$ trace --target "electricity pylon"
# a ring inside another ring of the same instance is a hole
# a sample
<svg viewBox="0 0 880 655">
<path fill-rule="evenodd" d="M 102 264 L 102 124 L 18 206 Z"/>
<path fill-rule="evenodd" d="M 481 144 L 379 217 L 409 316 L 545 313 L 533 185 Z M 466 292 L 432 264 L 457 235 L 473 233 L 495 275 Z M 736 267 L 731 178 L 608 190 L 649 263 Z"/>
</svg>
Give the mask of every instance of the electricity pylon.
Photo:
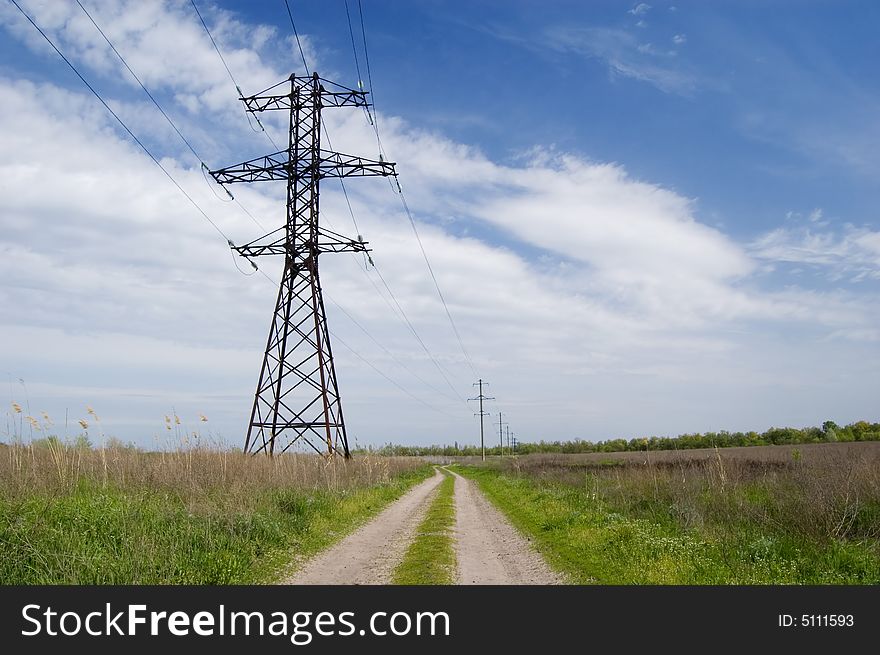
<svg viewBox="0 0 880 655">
<path fill-rule="evenodd" d="M 473 415 L 480 417 L 480 428 L 481 450 L 481 460 L 485 461 L 484 427 L 484 417 L 489 415 L 489 413 L 483 410 L 483 402 L 487 400 L 495 400 L 495 397 L 488 397 L 483 394 L 483 387 L 484 385 L 488 386 L 489 383 L 479 379 L 478 382 L 473 384 L 472 386 L 478 386 L 479 390 L 479 395 L 474 398 L 469 398 L 468 400 L 479 400 L 479 412 Z"/>
<path fill-rule="evenodd" d="M 502 412 L 498 412 L 499 420 L 499 431 L 500 451 L 500 455 L 502 459 L 504 455 L 504 445 L 503 426 L 509 425 L 505 422 L 504 424 L 502 421 Z"/>
<path fill-rule="evenodd" d="M 268 93 L 286 81 L 253 96 L 240 98 L 250 113 L 277 110 L 289 111 L 289 136 L 287 149 L 210 173 L 220 184 L 280 180 L 287 181 L 287 212 L 285 225 L 259 239 L 233 249 L 246 258 L 268 255 L 284 255 L 285 263 L 251 415 L 244 452 L 283 453 L 300 439 L 320 454 L 350 456 L 319 277 L 318 256 L 325 252 L 368 252 L 363 238 L 350 239 L 319 226 L 319 183 L 322 178 L 395 175 L 394 163 L 371 160 L 321 149 L 321 112 L 324 107 L 368 107 L 367 92 L 349 89 L 319 77 L 316 72 L 309 77 L 290 76 L 287 93 Z"/>
</svg>

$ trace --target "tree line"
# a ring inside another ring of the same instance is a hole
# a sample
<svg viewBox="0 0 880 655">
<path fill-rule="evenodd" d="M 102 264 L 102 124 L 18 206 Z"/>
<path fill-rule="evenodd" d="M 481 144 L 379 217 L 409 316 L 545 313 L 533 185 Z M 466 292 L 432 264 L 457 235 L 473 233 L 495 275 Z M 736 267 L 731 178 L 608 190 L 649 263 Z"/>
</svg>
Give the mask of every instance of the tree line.
<svg viewBox="0 0 880 655">
<path fill-rule="evenodd" d="M 790 428 L 771 428 L 764 432 L 730 432 L 726 431 L 684 434 L 674 437 L 615 438 L 596 442 L 584 440 L 520 442 L 513 452 L 517 454 L 548 453 L 565 454 L 715 448 L 836 442 L 880 441 L 880 424 L 861 421 L 841 426 L 832 421 L 825 421 L 821 427 Z M 380 447 L 359 448 L 355 452 L 405 456 L 480 456 L 480 447 L 456 443 L 449 445 L 411 446 L 390 443 Z M 485 448 L 487 455 L 500 455 L 501 448 L 497 445 Z M 508 454 L 506 445 L 503 453 Z"/>
</svg>

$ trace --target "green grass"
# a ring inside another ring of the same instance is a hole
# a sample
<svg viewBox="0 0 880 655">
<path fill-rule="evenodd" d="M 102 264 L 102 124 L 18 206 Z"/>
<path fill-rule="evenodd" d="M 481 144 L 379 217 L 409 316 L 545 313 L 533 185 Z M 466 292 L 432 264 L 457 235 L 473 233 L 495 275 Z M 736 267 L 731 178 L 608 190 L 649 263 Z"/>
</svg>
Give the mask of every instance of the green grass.
<svg viewBox="0 0 880 655">
<path fill-rule="evenodd" d="M 454 477 L 443 470 L 445 478 L 441 483 L 423 521 L 419 526 L 416 538 L 408 549 L 403 559 L 394 572 L 393 583 L 400 585 L 441 585 L 450 584 L 454 581 L 456 563 L 452 532 L 455 519 L 454 494 Z"/>
<path fill-rule="evenodd" d="M 782 529 L 773 530 L 742 517 L 732 526 L 708 523 L 699 528 L 688 528 L 670 514 L 668 506 L 660 512 L 650 497 L 628 499 L 626 504 L 614 506 L 602 498 L 601 490 L 590 484 L 575 485 L 486 469 L 459 467 L 458 472 L 475 480 L 486 495 L 518 528 L 531 537 L 552 568 L 566 574 L 576 584 L 877 584 L 880 580 L 880 556 L 875 540 L 814 540 Z M 765 501 L 762 495 L 756 493 L 756 503 Z"/>
<path fill-rule="evenodd" d="M 416 483 L 428 477 L 432 469 L 425 467 L 398 475 L 381 484 L 339 491 L 325 491 L 288 488 L 257 490 L 248 505 L 236 506 L 224 502 L 222 491 L 194 507 L 174 491 L 103 485 L 85 479 L 68 492 L 39 492 L 23 497 L 0 499 L 0 584 L 241 584 L 270 582 L 284 572 L 292 557 L 303 558 L 320 551 L 356 528 Z"/>
</svg>

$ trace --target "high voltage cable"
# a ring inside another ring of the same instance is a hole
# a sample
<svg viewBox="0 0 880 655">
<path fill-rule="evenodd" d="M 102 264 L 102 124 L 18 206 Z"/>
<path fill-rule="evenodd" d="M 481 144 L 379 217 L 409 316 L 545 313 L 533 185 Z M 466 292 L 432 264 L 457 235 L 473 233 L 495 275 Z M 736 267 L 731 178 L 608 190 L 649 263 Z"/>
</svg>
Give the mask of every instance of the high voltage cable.
<svg viewBox="0 0 880 655">
<path fill-rule="evenodd" d="M 75 1 L 107 43 L 128 71 L 164 117 L 184 143 L 199 161 L 203 161 L 192 145 L 184 136 L 174 123 L 162 108 L 151 93 L 145 86 L 137 75 L 132 69 L 88 11 L 79 0 Z"/>
<path fill-rule="evenodd" d="M 373 97 L 373 105 L 375 110 L 375 97 L 371 74 L 370 64 L 366 38 L 365 27 L 361 0 L 358 0 L 358 6 L 362 35 L 364 54 L 370 92 Z M 368 118 L 375 128 L 377 139 L 377 144 L 381 155 L 382 149 L 381 142 L 379 138 L 378 121 L 378 114 L 374 118 L 367 109 Z M 347 0 L 346 1 L 346 9 L 348 12 Z M 351 31 L 350 18 L 349 20 L 349 27 Z"/>
<path fill-rule="evenodd" d="M 420 236 L 414 219 L 397 176 L 394 176 L 400 199 L 411 225 L 423 257 L 454 334 L 462 352 L 473 374 L 477 375 L 473 361 L 466 349 L 438 282 Z M 375 97 L 371 74 L 362 4 L 360 0 L 358 0 L 358 5 L 360 17 L 364 51 L 369 87 L 375 110 Z M 382 147 L 378 124 L 378 112 L 374 112 L 375 116 L 372 122 L 376 135 L 380 158 L 385 154 Z"/>
<path fill-rule="evenodd" d="M 108 45 L 159 111 L 172 128 L 202 166 L 203 170 L 209 169 L 199 154 L 170 117 L 164 110 L 153 95 L 130 66 L 103 30 L 80 1 L 76 0 L 77 4 L 89 19 L 93 25 L 107 43 Z M 265 229 L 259 221 L 224 187 L 225 192 L 251 219 L 260 229 Z"/>
<path fill-rule="evenodd" d="M 461 402 L 465 402 L 463 397 L 451 382 L 439 363 L 430 351 L 420 336 L 402 308 L 400 304 L 376 266 L 371 259 L 371 262 L 386 289 L 400 312 L 404 322 L 428 356 L 443 378 L 446 383 Z M 360 230 L 353 209 L 345 184 L 344 179 L 339 178 L 346 203 L 356 231 L 360 234 Z M 288 0 L 285 0 L 285 4 L 290 21 L 298 44 L 301 44 Z M 346 2 L 346 12 L 349 17 L 349 26 L 353 49 L 359 76 L 360 72 L 351 24 L 347 1 Z M 323 122 L 322 127 L 330 149 L 333 150 L 332 141 L 329 132 Z M 300 52 L 305 69 L 308 73 L 309 69 L 303 50 L 300 45 Z M 362 9 L 359 2 L 359 7 L 362 31 L 364 26 Z M 372 93 L 371 73 L 368 66 L 368 78 L 370 82 L 370 88 Z M 367 277 L 375 289 L 375 284 L 366 272 L 364 271 Z M 366 46 L 366 38 L 364 33 L 363 40 L 365 48 Z M 380 296 L 384 299 L 384 296 L 376 289 Z M 472 372 L 475 367 L 471 364 Z M 456 336 L 458 336 L 457 330 L 455 330 Z M 372 120 L 370 122 L 376 127 Z M 377 130 L 377 140 L 379 139 Z M 447 315 L 449 315 L 448 308 Z"/>
<path fill-rule="evenodd" d="M 464 402 L 463 398 L 451 383 L 434 356 L 430 352 L 406 315 L 384 278 L 378 270 L 376 269 L 379 276 L 401 313 L 407 325 L 439 371 L 446 382 L 457 396 Z M 287 12 L 299 50 L 304 67 L 307 73 L 311 74 L 304 52 L 295 23 L 290 5 L 289 0 L 285 0 L 285 5 Z M 340 179 L 344 196 L 354 225 L 356 230 L 360 233 L 359 227 L 344 183 L 344 180 Z M 461 341 L 459 334 L 453 323 L 453 329 L 466 358 L 471 365 L 472 371 L 474 368 Z M 376 130 L 377 140 L 380 150 L 380 157 L 382 149 L 381 141 L 375 121 L 370 120 Z M 322 124 L 328 142 L 328 146 L 332 149 L 332 141 L 326 126 Z M 368 78 L 372 90 L 371 73 L 369 69 L 369 64 L 368 55 L 365 50 L 365 55 L 368 67 Z M 362 32 L 364 24 L 362 8 L 359 4 Z M 429 269 L 439 294 L 439 286 L 437 283 L 429 264 Z M 353 32 L 351 34 L 352 38 L 353 52 L 357 58 L 356 51 L 353 40 Z M 447 307 L 446 312 L 451 322 L 451 315 Z M 445 301 L 441 292 L 440 297 L 445 307 Z M 364 32 L 363 37 L 364 44 L 366 47 L 366 37 Z M 422 246 L 423 255 L 427 261 L 427 257 Z M 403 198 L 399 183 L 398 184 L 398 190 L 400 190 L 401 196 Z M 411 222 L 413 221 L 411 214 L 409 214 Z M 359 66 L 356 60 L 356 66 L 359 70 Z M 347 13 L 350 15 L 346 4 Z M 414 224 L 412 229 L 416 230 Z M 378 294 L 384 298 L 381 293 Z M 395 382 L 395 386 L 398 386 Z M 417 230 L 416 235 L 418 236 Z"/>
<path fill-rule="evenodd" d="M 311 76 L 311 74 L 306 59 L 295 24 L 291 9 L 288 0 L 284 0 L 291 25 L 295 38 L 307 75 Z"/>
<path fill-rule="evenodd" d="M 398 359 L 396 355 L 381 343 L 358 321 L 341 305 L 325 291 L 323 291 L 324 296 L 352 322 L 358 328 L 396 363 L 418 380 L 427 386 L 440 393 L 436 388 L 412 370 Z"/>
<path fill-rule="evenodd" d="M 440 364 L 427 347 L 403 309 L 396 297 L 390 288 L 378 267 L 373 262 L 373 267 L 376 273 L 398 310 L 405 324 L 431 360 L 434 365 L 447 384 L 453 391 L 459 400 L 466 403 L 465 399 L 458 391 L 449 379 Z M 367 275 L 368 279 L 373 280 Z M 384 298 L 381 293 L 379 295 Z"/>
<path fill-rule="evenodd" d="M 385 286 L 398 308 L 391 304 L 391 303 L 379 289 L 374 280 L 369 275 L 365 269 L 360 269 L 365 275 L 366 279 L 370 282 L 376 292 L 383 300 L 395 316 L 406 323 L 408 323 L 408 319 L 391 291 Z M 429 382 L 422 380 L 426 385 L 430 387 L 439 394 L 452 400 L 459 400 L 464 401 L 464 399 L 451 384 L 440 369 L 441 375 L 450 386 L 457 397 L 452 397 L 446 392 L 442 391 Z M 433 362 L 434 358 L 423 344 L 423 347 L 428 355 L 429 359 Z M 419 339 L 417 333 L 415 333 L 416 339 Z M 414 331 L 414 327 L 409 329 Z M 380 272 L 376 269 L 377 274 Z"/>
<path fill-rule="evenodd" d="M 420 236 L 414 219 L 401 188 L 399 195 L 419 245 L 422 254 L 435 287 L 453 331 L 460 347 L 474 375 L 477 375 L 473 362 L 464 345 L 446 301 L 443 295 Z"/>
<path fill-rule="evenodd" d="M 347 18 L 351 42 L 358 78 L 359 89 L 363 90 L 363 82 L 360 69 L 357 51 L 355 44 L 354 35 L 352 27 L 351 18 L 349 9 L 348 0 L 344 0 L 345 9 Z"/>
<path fill-rule="evenodd" d="M 152 153 L 125 123 L 55 44 L 49 36 L 44 32 L 15 0 L 10 0 L 28 21 L 33 26 L 105 108 L 150 158 L 162 171 L 166 176 L 221 236 L 231 245 L 232 241 L 226 234 L 204 211 L 174 178 Z"/>
<path fill-rule="evenodd" d="M 339 335 L 332 331 L 327 327 L 328 333 L 332 336 L 334 340 L 340 343 L 353 354 L 377 373 L 413 399 L 434 411 L 450 415 L 448 412 L 432 405 L 424 400 L 418 397 L 390 377 L 345 342 Z M 341 310 L 347 316 L 378 345 L 390 355 L 399 364 L 420 380 L 422 379 L 406 367 L 395 358 L 394 355 L 383 346 L 358 322 L 338 303 L 328 296 L 332 303 Z M 260 270 L 252 261 L 251 263 L 255 270 L 274 286 L 275 282 L 261 269 Z"/>
<path fill-rule="evenodd" d="M 113 51 L 127 69 L 135 79 L 147 95 L 153 102 L 174 130 L 187 146 L 196 158 L 201 162 L 203 167 L 207 168 L 199 155 L 189 142 L 183 135 L 168 115 L 162 108 L 150 92 L 131 68 L 104 32 L 98 25 L 86 9 L 79 0 L 77 0 L 77 3 Z M 383 350 L 396 362 L 421 382 L 430 387 L 435 388 L 429 383 L 428 383 L 412 371 L 401 362 L 366 329 L 338 303 L 330 297 L 330 301 L 335 305 L 360 329 L 378 346 Z M 229 76 L 239 93 L 243 95 L 224 58 L 219 48 L 202 16 L 194 2 L 192 2 L 193 7 L 210 39 L 225 68 Z M 342 189 L 353 222 L 356 230 L 360 232 L 348 195 L 348 191 L 346 190 L 344 181 L 340 179 L 342 185 Z M 261 228 L 265 229 L 259 221 L 224 187 L 226 192 L 251 219 Z M 330 135 L 324 125 L 324 132 L 327 138 L 328 146 L 332 149 L 333 145 L 330 139 Z M 256 264 L 252 260 L 247 259 L 256 273 L 259 269 Z M 234 261 L 236 267 L 243 275 L 249 275 L 240 269 L 236 261 Z M 273 146 L 277 147 L 267 132 L 266 134 L 272 142 Z M 303 62 L 305 65 L 305 57 L 303 54 Z M 439 364 L 435 361 L 435 365 L 439 368 Z M 454 392 L 456 389 L 450 384 Z M 352 38 L 352 45 L 354 45 L 353 36 Z M 394 300 L 397 305 L 396 297 Z M 405 320 L 409 323 L 409 319 Z M 391 293 L 390 288 L 388 293 Z M 433 356 L 430 355 L 433 361 Z M 449 383 L 448 378 L 446 383 Z M 385 286 L 388 287 L 386 282 Z M 441 374 L 443 373 L 441 369 Z"/>
<path fill-rule="evenodd" d="M 360 91 L 364 91 L 364 84 L 359 63 L 359 59 L 355 43 L 354 32 L 352 25 L 351 16 L 349 8 L 348 0 L 344 0 L 345 9 L 352 48 L 357 73 L 358 87 Z M 365 104 L 363 108 L 369 122 L 372 123 L 372 118 L 369 110 L 369 106 Z"/>
<path fill-rule="evenodd" d="M 183 188 L 111 107 L 107 103 L 97 91 L 58 47 L 54 42 L 18 3 L 16 0 L 9 0 L 38 32 L 96 98 L 165 175 L 221 236 L 232 246 L 233 242 L 228 236 L 207 214 Z M 424 405 L 435 411 L 443 412 L 413 394 L 392 379 L 352 348 L 335 334 L 331 332 L 334 338 L 380 375 L 409 396 Z M 271 282 L 275 284 L 254 262 L 248 259 L 255 272 L 259 272 Z"/>
<path fill-rule="evenodd" d="M 451 382 L 434 356 L 427 347 L 422 339 L 417 332 L 404 311 L 371 257 L 367 257 L 380 278 L 383 284 L 399 310 L 407 326 L 424 350 L 440 373 L 444 380 L 456 395 L 461 402 L 465 402 L 464 398 L 457 390 Z M 339 178 L 350 215 L 356 230 L 360 235 L 360 230 L 347 192 L 343 178 Z M 325 125 L 321 123 L 331 151 L 333 148 L 329 133 Z M 368 279 L 373 280 L 366 274 Z"/>
<path fill-rule="evenodd" d="M 429 404 L 420 398 L 411 393 L 407 389 L 396 382 L 366 359 L 337 335 L 328 329 L 328 331 L 338 343 L 340 343 L 359 359 L 388 381 L 407 395 L 428 408 L 448 415 L 449 414 Z"/>
<path fill-rule="evenodd" d="M 356 231 L 359 236 L 361 234 L 347 191 L 344 180 L 341 176 L 339 179 L 347 206 Z M 333 147 L 331 139 L 325 123 L 322 121 L 321 126 L 323 130 L 329 149 L 333 151 Z"/>
<path fill-rule="evenodd" d="M 237 82 L 219 48 L 207 24 L 201 14 L 194 0 L 191 0 L 191 4 L 221 61 L 238 93 L 240 97 L 245 96 Z M 258 116 L 253 115 L 263 134 L 264 132 L 277 151 L 278 148 L 271 136 L 265 129 Z M 247 111 L 245 114 L 250 125 L 250 116 Z"/>
</svg>

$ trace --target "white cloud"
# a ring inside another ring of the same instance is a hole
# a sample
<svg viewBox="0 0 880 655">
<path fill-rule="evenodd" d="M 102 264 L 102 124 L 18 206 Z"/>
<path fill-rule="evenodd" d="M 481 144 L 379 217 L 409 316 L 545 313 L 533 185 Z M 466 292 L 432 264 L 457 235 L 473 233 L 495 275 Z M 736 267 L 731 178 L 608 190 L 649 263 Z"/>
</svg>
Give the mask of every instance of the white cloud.
<svg viewBox="0 0 880 655">
<path fill-rule="evenodd" d="M 769 384 L 803 378 L 823 366 L 844 375 L 859 353 L 850 344 L 871 338 L 878 312 L 851 292 L 764 291 L 756 285 L 760 263 L 779 261 L 791 237 L 767 235 L 759 246 L 745 246 L 699 220 L 698 202 L 653 183 L 632 178 L 625 167 L 537 149 L 514 165 L 501 165 L 470 146 L 416 128 L 394 116 L 382 116 L 383 142 L 399 169 L 425 245 L 467 348 L 527 438 L 702 429 L 710 419 L 736 429 L 738 408 L 754 404 L 748 420 L 774 422 L 804 416 L 793 409 L 781 418 L 766 398 Z M 234 270 L 224 242 L 86 92 L 7 76 L 0 84 L 0 180 L 16 191 L 0 198 L 0 301 L 7 310 L 0 319 L 0 367 L 28 380 L 35 404 L 53 405 L 56 417 L 71 402 L 108 407 L 108 426 L 126 436 L 144 436 L 152 415 L 160 432 L 163 409 L 172 404 L 183 415 L 205 411 L 236 444 L 246 418 L 275 292 L 262 276 L 244 277 Z M 358 258 L 330 255 L 321 260 L 324 289 L 395 355 L 375 346 L 330 301 L 327 312 L 334 334 L 441 411 L 432 413 L 397 391 L 337 341 L 334 348 L 351 432 L 371 441 L 471 439 L 474 425 L 470 410 L 422 385 L 410 371 L 448 392 L 430 361 L 374 290 L 375 272 L 358 271 Z M 177 116 L 189 116 L 184 133 L 196 132 L 212 163 L 229 164 L 266 145 L 247 132 L 224 72 L 186 3 L 107 3 L 95 11 L 146 83 L 161 89 L 163 104 Z M 375 248 L 374 257 L 406 312 L 463 395 L 472 381 L 397 200 L 384 180 L 359 180 L 348 187 L 361 230 Z M 137 131 L 153 134 L 164 165 L 233 240 L 243 242 L 261 233 L 234 204 L 219 202 L 148 103 L 132 93 L 107 94 Z M 569 32 L 561 47 L 606 58 L 615 71 L 673 90 L 687 85 L 669 69 L 626 69 L 638 43 L 615 32 Z M 119 78 L 115 62 L 68 7 L 53 3 L 33 6 L 91 75 Z M 206 12 L 244 78 L 272 82 L 283 75 L 257 55 L 255 45 L 276 38 L 270 29 L 239 23 L 232 14 Z M 327 112 L 327 124 L 338 150 L 370 156 L 376 142 L 359 111 Z M 276 185 L 233 188 L 243 203 L 272 228 L 283 218 L 283 190 Z M 345 202 L 334 183 L 322 185 L 322 218 L 339 231 L 351 232 Z M 876 233 L 853 231 L 837 260 L 880 248 Z M 860 392 L 835 395 L 836 407 L 861 407 Z M 866 390 L 879 373 L 869 369 L 858 382 Z M 13 32 L 35 48 L 40 47 L 18 27 Z M 279 262 L 260 262 L 272 278 Z M 834 240 L 813 247 L 837 253 Z M 809 338 L 792 335 L 808 328 Z M 163 67 L 175 69 L 161 80 Z"/>
<path fill-rule="evenodd" d="M 642 16 L 646 14 L 652 7 L 645 3 L 639 3 L 627 12 L 635 16 Z"/>
<path fill-rule="evenodd" d="M 672 42 L 676 45 L 680 45 L 685 44 L 687 40 L 686 35 L 682 34 L 677 34 L 672 37 Z"/>
</svg>

